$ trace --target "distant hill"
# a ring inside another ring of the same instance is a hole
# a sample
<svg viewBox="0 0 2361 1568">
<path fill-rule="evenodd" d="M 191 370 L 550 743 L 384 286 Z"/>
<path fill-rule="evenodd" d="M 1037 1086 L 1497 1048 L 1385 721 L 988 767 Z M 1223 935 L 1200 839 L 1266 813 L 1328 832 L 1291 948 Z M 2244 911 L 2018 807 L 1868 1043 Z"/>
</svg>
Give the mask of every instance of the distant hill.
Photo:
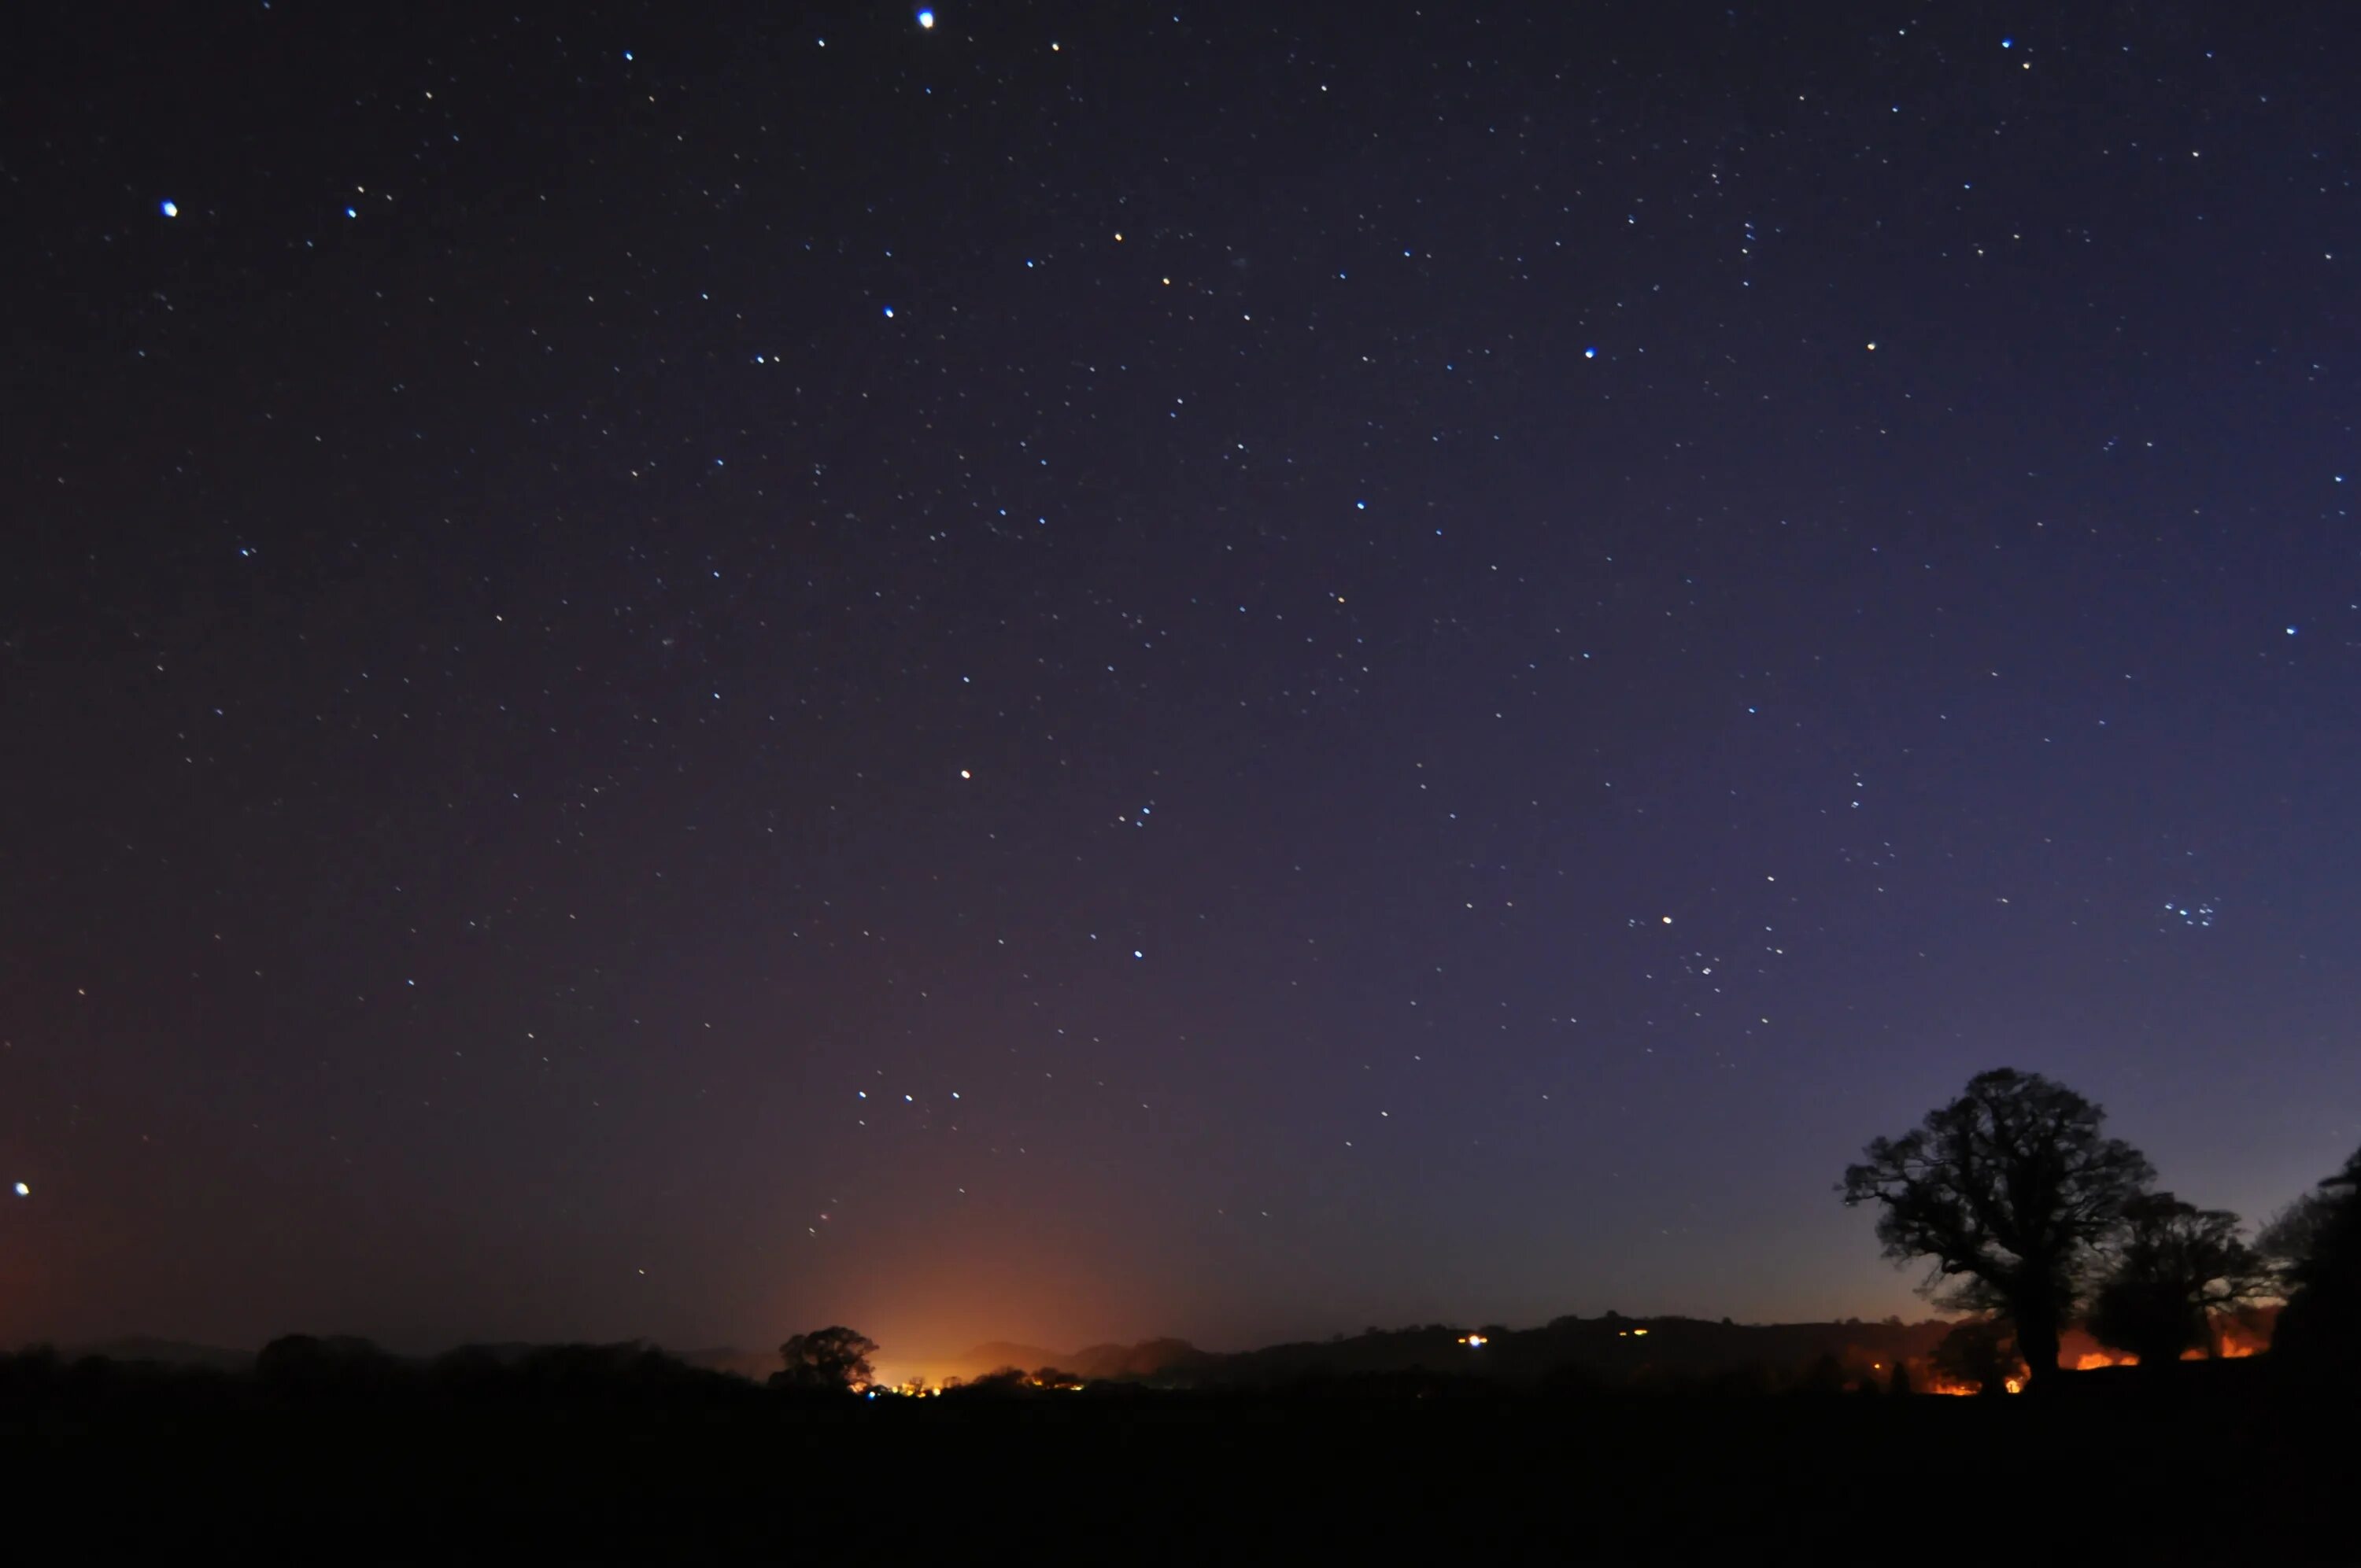
<svg viewBox="0 0 2361 1568">
<path fill-rule="evenodd" d="M 1568 1317 L 1534 1329 L 1475 1331 L 1442 1324 L 1367 1332 L 1349 1338 L 1281 1344 L 1220 1358 L 1208 1379 L 1227 1384 L 1268 1384 L 1311 1377 L 1413 1372 L 1470 1374 L 1520 1382 L 1571 1373 L 1618 1383 L 1669 1376 L 1707 1376 L 1753 1368 L 1789 1374 L 1827 1356 L 1858 1376 L 1927 1354 L 1952 1326 L 1943 1321 L 1872 1323 L 1858 1321 L 1760 1325 L 1677 1318 Z"/>
<path fill-rule="evenodd" d="M 1202 1376 L 1218 1366 L 1224 1358 L 1201 1350 L 1180 1338 L 1158 1338 L 1128 1345 L 1107 1343 L 1087 1348 L 1055 1365 L 1091 1378 L 1146 1380 Z"/>
<path fill-rule="evenodd" d="M 623 1346 L 653 1349 L 668 1358 L 696 1369 L 719 1372 L 761 1382 L 779 1367 L 778 1354 L 748 1353 L 728 1346 L 676 1351 L 638 1341 L 622 1342 Z M 497 1342 L 457 1346 L 450 1354 L 465 1354 L 491 1360 L 502 1365 L 512 1365 L 535 1354 L 559 1349 L 565 1342 Z"/>
<path fill-rule="evenodd" d="M 95 1356 L 124 1363 L 148 1363 L 178 1368 L 199 1368 L 242 1374 L 254 1368 L 257 1352 L 143 1336 L 133 1336 L 103 1342 L 56 1347 L 60 1358 L 71 1362 Z M 686 1352 L 664 1351 L 667 1356 L 698 1369 L 718 1371 L 761 1381 L 778 1366 L 777 1355 L 741 1352 L 733 1347 L 712 1347 Z M 558 1348 L 557 1342 L 515 1342 L 478 1343 L 454 1347 L 448 1354 L 487 1358 L 501 1365 L 512 1365 L 536 1353 Z M 395 1361 L 423 1365 L 437 1358 L 389 1353 Z"/>
<path fill-rule="evenodd" d="M 1194 1380 L 1207 1375 L 1225 1359 L 1177 1338 L 1158 1338 L 1131 1344 L 1102 1343 L 1076 1351 L 1061 1351 L 1011 1342 L 992 1342 L 971 1348 L 950 1369 L 955 1375 L 971 1378 L 1010 1365 L 1029 1371 L 1049 1368 L 1071 1372 L 1093 1380 Z"/>
<path fill-rule="evenodd" d="M 1652 1376 L 1710 1376 L 1753 1366 L 1789 1374 L 1826 1355 L 1859 1374 L 1926 1356 L 1950 1329 L 1949 1322 L 1742 1324 L 1679 1318 L 1628 1319 L 1618 1316 L 1586 1319 L 1562 1317 L 1541 1328 L 1476 1330 L 1437 1323 L 1225 1354 L 1202 1351 L 1184 1340 L 1167 1338 L 1065 1352 L 1009 1341 L 975 1345 L 951 1370 L 970 1379 L 1005 1365 L 1034 1370 L 1051 1366 L 1093 1379 L 1246 1386 L 1290 1382 L 1311 1377 L 1411 1373 L 1471 1374 L 1521 1382 L 1573 1371 L 1616 1382 Z"/>
<path fill-rule="evenodd" d="M 1411 1374 L 1474 1375 L 1518 1383 L 1571 1375 L 1618 1384 L 1762 1372 L 1779 1381 L 1831 1358 L 1849 1380 L 1881 1377 L 1899 1360 L 1923 1376 L 1926 1359 L 1953 1325 L 1945 1321 L 1749 1324 L 1674 1317 L 1561 1317 L 1538 1329 L 1470 1328 L 1437 1323 L 1271 1345 L 1238 1353 L 1210 1353 L 1175 1337 L 1062 1351 L 1015 1342 L 989 1342 L 974 1346 L 942 1370 L 969 1380 L 1009 1365 L 1030 1372 L 1053 1367 L 1091 1380 L 1238 1387 L 1269 1386 L 1319 1378 Z M 137 1335 L 58 1349 L 65 1361 L 97 1355 L 119 1362 L 240 1374 L 254 1369 L 255 1352 Z M 688 1366 L 763 1382 L 778 1367 L 776 1355 L 721 1346 L 664 1354 Z M 2231 1356 L 2250 1355 L 2268 1347 L 2277 1309 L 2245 1310 L 2223 1331 Z M 2118 1360 L 2075 1326 L 2065 1334 L 2063 1363 L 2070 1369 Z M 459 1347 L 506 1366 L 560 1346 L 512 1341 Z M 430 1358 L 395 1356 L 420 1365 Z"/>
<path fill-rule="evenodd" d="M 165 1365 L 239 1373 L 253 1369 L 255 1352 L 149 1337 L 135 1336 L 94 1343 L 58 1347 L 60 1358 L 71 1361 L 94 1356 L 125 1363 L 148 1362 Z"/>
<path fill-rule="evenodd" d="M 1063 1353 L 1012 1342 L 989 1342 L 973 1347 L 957 1360 L 950 1369 L 952 1375 L 972 1378 L 1005 1366 L 1014 1366 L 1027 1370 L 1048 1367 L 1079 1370 L 1066 1365 Z"/>
<path fill-rule="evenodd" d="M 781 1367 L 781 1358 L 775 1351 L 767 1354 L 744 1352 L 732 1347 L 715 1347 L 686 1352 L 666 1352 L 692 1367 L 726 1373 L 762 1383 Z"/>
</svg>

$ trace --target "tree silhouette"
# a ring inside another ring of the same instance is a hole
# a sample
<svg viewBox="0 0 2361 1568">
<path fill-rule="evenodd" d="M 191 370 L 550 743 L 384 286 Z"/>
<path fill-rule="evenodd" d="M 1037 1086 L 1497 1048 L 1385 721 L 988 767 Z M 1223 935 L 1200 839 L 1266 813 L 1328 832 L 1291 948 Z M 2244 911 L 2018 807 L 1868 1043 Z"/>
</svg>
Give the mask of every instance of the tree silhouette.
<svg viewBox="0 0 2361 1568">
<path fill-rule="evenodd" d="M 2361 1151 L 2356 1151 L 2339 1173 L 2323 1180 L 2297 1234 L 2275 1242 L 2296 1250 L 2287 1258 L 2284 1277 L 2289 1298 L 2273 1333 L 2273 1355 L 2314 1374 L 2347 1382 L 2361 1382 Z"/>
<path fill-rule="evenodd" d="M 2295 1289 L 2294 1271 L 2314 1252 L 2321 1234 L 2337 1211 L 2339 1195 L 2331 1179 L 2312 1191 L 2303 1194 L 2273 1215 L 2259 1231 L 2255 1248 L 2279 1278 L 2282 1298 Z"/>
<path fill-rule="evenodd" d="M 2023 1365 L 2017 1344 L 2005 1321 L 1987 1316 L 1965 1320 L 1954 1327 L 1929 1355 L 1932 1369 L 1950 1381 L 1974 1387 L 1979 1393 L 1997 1395 L 2005 1392 L 2007 1383 Z"/>
<path fill-rule="evenodd" d="M 1832 1352 L 1822 1352 L 1806 1366 L 1795 1386 L 1800 1393 L 1830 1394 L 1841 1392 L 1845 1387 L 1846 1376 L 1842 1361 Z"/>
<path fill-rule="evenodd" d="M 1878 1202 L 1877 1234 L 1894 1261 L 1930 1257 L 1932 1269 L 1922 1289 L 1931 1294 L 1948 1281 L 1949 1304 L 1997 1310 L 2008 1319 L 2037 1387 L 2057 1374 L 2060 1327 L 2079 1299 L 2096 1245 L 2115 1227 L 2126 1202 L 2140 1192 L 2155 1173 L 2146 1157 L 2125 1142 L 2101 1135 L 2102 1108 L 2047 1077 L 2001 1068 L 1974 1077 L 1961 1097 L 1927 1113 L 1920 1127 L 1901 1137 L 1873 1140 L 1838 1186 L 1847 1206 Z"/>
<path fill-rule="evenodd" d="M 2125 1205 L 2123 1229 L 2109 1244 L 2110 1272 L 2095 1296 L 2088 1327 L 2102 1343 L 2134 1354 L 2144 1366 L 2171 1362 L 2188 1349 L 2217 1346 L 2212 1318 L 2271 1293 L 2275 1279 L 2261 1257 L 2237 1236 L 2238 1217 L 2230 1212 L 2200 1210 L 2167 1192 L 2138 1195 Z"/>
<path fill-rule="evenodd" d="M 872 1381 L 874 1376 L 868 1358 L 878 1351 L 879 1345 L 862 1335 L 840 1324 L 793 1336 L 780 1347 L 785 1369 L 771 1376 L 771 1387 L 799 1391 L 851 1391 Z"/>
</svg>

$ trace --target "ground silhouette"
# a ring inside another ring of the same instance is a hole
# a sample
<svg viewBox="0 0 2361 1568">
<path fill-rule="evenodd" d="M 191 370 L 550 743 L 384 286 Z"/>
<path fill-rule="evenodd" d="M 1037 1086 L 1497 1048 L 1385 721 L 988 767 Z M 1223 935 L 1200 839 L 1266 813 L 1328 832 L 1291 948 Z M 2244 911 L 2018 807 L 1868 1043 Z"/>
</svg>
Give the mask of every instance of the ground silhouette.
<svg viewBox="0 0 2361 1568">
<path fill-rule="evenodd" d="M 2275 1375 L 2272 1356 L 2177 1364 L 2154 1381 L 2123 1370 L 2062 1375 L 2057 1398 L 1895 1397 L 1830 1354 L 1742 1378 L 1501 1377 L 1465 1369 L 1310 1374 L 1286 1382 L 1162 1391 L 1137 1383 L 1025 1387 L 999 1398 L 792 1394 L 685 1365 L 642 1345 L 473 1348 L 422 1362 L 354 1343 L 289 1339 L 246 1374 L 32 1354 L 0 1359 L 0 1459 L 14 1484 L 20 1540 L 71 1528 L 79 1552 L 107 1557 L 153 1550 L 339 1558 L 651 1552 L 674 1560 L 741 1553 L 892 1561 L 939 1546 L 931 1520 L 1025 1519 L 1026 1552 L 1153 1562 L 1299 1552 L 1690 1561 L 1736 1552 L 1764 1558 L 1837 1551 L 1927 1528 L 1929 1498 L 1982 1497 L 1993 1530 L 2011 1530 L 2015 1498 L 2046 1498 L 2043 1551 L 2116 1561 L 2268 1552 L 2307 1561 L 2340 1529 L 2352 1439 Z M 2191 1486 L 2190 1444 L 2203 1433 L 2203 1485 Z"/>
<path fill-rule="evenodd" d="M 36 1349 L 0 1358 L 0 1471 L 14 1484 L 16 1539 L 74 1541 L 78 1553 L 467 1559 L 775 1555 L 892 1561 L 941 1547 L 934 1520 L 992 1521 L 1013 1550 L 1147 1562 L 1283 1554 L 1699 1561 L 1859 1554 L 1866 1541 L 1935 1540 L 1980 1557 L 1999 1539 L 2017 1556 L 2121 1562 L 2351 1555 L 2345 1497 L 2361 1449 L 2351 1414 L 2361 1342 L 2361 1153 L 2244 1247 L 2232 1217 L 2145 1190 L 2147 1161 L 2098 1132 L 2098 1108 L 2038 1077 L 1987 1073 L 1916 1134 L 1874 1143 L 1845 1184 L 1849 1200 L 1879 1202 L 1888 1247 L 1934 1251 L 1997 1308 L 1954 1321 L 1751 1325 L 1681 1318 L 1564 1315 L 1534 1329 L 1430 1323 L 1217 1355 L 1173 1340 L 1029 1357 L 946 1393 L 873 1384 L 874 1342 L 842 1324 L 792 1336 L 766 1384 L 643 1344 L 477 1344 L 419 1359 L 349 1336 L 282 1335 L 250 1358 L 156 1341 L 130 1360 Z M 2092 1285 L 2129 1316 L 2100 1329 L 2143 1350 L 2141 1365 L 2114 1366 L 2063 1313 Z M 2238 1354 L 2177 1360 L 2198 1332 Z"/>
</svg>

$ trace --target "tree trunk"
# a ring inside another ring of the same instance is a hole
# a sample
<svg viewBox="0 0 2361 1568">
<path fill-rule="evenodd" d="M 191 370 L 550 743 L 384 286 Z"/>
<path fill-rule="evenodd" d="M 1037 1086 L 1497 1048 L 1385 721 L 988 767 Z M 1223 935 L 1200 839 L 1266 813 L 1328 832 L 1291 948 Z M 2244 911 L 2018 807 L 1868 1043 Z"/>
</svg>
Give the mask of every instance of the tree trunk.
<svg viewBox="0 0 2361 1568">
<path fill-rule="evenodd" d="M 2028 1369 L 2028 1391 L 2038 1390 L 2055 1384 L 2059 1371 L 2060 1335 L 2055 1318 L 2044 1311 L 2026 1311 L 2015 1325 L 2018 1349 Z"/>
</svg>

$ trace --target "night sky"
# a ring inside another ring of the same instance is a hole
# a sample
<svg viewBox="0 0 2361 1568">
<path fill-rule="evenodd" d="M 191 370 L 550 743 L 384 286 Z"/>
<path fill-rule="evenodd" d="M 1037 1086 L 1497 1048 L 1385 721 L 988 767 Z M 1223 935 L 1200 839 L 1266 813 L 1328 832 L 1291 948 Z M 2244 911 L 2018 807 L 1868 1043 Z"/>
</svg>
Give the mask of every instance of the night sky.
<svg viewBox="0 0 2361 1568">
<path fill-rule="evenodd" d="M 430 1350 L 465 1339 L 650 1336 L 683 1348 L 851 1322 L 902 1361 L 1001 1336 L 1056 1346 L 1174 1332 L 1222 1349 L 1377 1324 L 1663 1311 L 1763 1320 L 1925 1310 L 1831 1189 L 1850 1157 L 1998 1064 L 2050 1073 L 2096 1099 L 2182 1196 L 2261 1215 L 2361 1143 L 2361 220 L 2352 25 L 2327 5 L 1279 5 L 362 6 L 279 1 L 20 17 L 0 161 L 0 1343 L 147 1332 L 249 1346 L 295 1328 Z"/>
</svg>

